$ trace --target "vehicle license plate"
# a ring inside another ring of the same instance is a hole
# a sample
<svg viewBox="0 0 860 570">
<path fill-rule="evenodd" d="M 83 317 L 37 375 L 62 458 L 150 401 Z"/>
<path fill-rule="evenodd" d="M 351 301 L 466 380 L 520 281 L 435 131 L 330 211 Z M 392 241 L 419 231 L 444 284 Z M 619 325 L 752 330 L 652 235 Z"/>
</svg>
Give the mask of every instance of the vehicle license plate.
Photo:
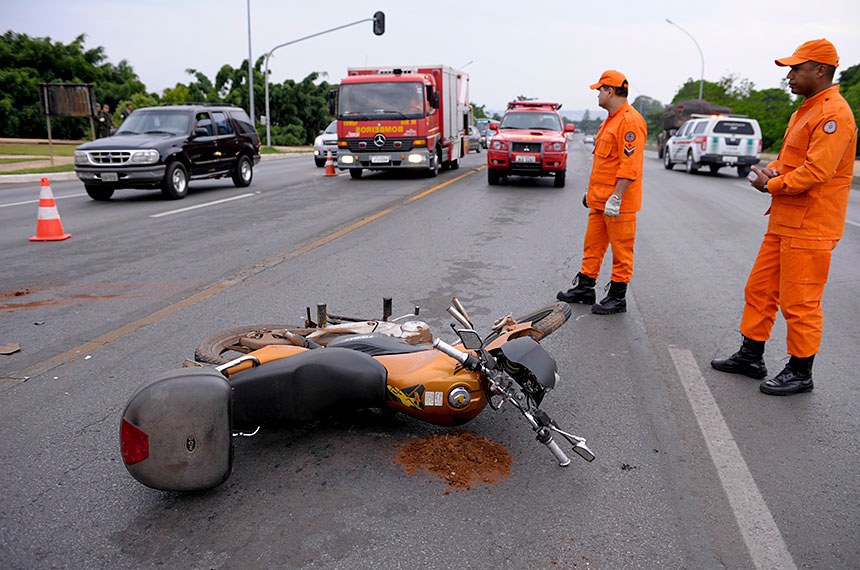
<svg viewBox="0 0 860 570">
<path fill-rule="evenodd" d="M 724 148 L 723 152 L 725 153 L 732 154 L 737 154 L 740 152 L 739 148 L 726 145 Z"/>
<path fill-rule="evenodd" d="M 371 163 L 379 164 L 380 163 L 386 163 L 390 162 L 390 157 L 387 155 L 373 155 L 375 156 L 371 156 Z"/>
<path fill-rule="evenodd" d="M 515 158 L 515 162 L 528 163 L 535 163 L 536 161 L 536 157 L 532 155 L 517 155 Z"/>
<path fill-rule="evenodd" d="M 733 163 L 737 162 L 737 157 L 735 156 L 724 156 L 723 158 L 724 162 L 729 163 Z"/>
<path fill-rule="evenodd" d="M 118 174 L 114 172 L 106 172 L 101 174 L 101 181 L 104 182 L 117 182 L 118 180 Z"/>
</svg>

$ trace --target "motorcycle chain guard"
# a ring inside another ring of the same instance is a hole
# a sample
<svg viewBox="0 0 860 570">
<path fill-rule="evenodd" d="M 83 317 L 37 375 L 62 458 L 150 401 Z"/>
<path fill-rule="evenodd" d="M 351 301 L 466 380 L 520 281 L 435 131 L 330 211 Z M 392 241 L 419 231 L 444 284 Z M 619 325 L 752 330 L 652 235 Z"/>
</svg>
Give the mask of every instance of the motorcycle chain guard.
<svg viewBox="0 0 860 570">
<path fill-rule="evenodd" d="M 128 402 L 122 416 L 122 431 L 131 430 L 138 435 L 138 440 L 146 443 L 145 450 L 138 453 L 143 459 L 129 465 L 123 448 L 123 459 L 129 473 L 139 482 L 149 487 L 165 491 L 195 491 L 213 488 L 223 483 L 231 474 L 233 455 L 231 423 L 232 409 L 232 388 L 224 376 L 212 368 L 184 368 L 166 373 L 139 388 Z M 125 438 L 121 436 L 121 446 L 126 447 Z"/>
</svg>

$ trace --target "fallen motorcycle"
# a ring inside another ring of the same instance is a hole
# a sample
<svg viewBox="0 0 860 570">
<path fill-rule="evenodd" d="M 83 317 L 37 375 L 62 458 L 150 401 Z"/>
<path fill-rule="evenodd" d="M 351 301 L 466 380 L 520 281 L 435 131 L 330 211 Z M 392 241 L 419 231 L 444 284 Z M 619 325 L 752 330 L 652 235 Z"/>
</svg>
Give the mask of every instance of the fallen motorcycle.
<svg viewBox="0 0 860 570">
<path fill-rule="evenodd" d="M 188 367 L 169 372 L 138 388 L 124 409 L 120 430 L 121 456 L 131 476 L 148 487 L 167 491 L 194 491 L 217 487 L 227 479 L 232 471 L 233 436 L 255 434 L 259 428 L 320 419 L 345 410 L 380 408 L 401 412 L 429 423 L 445 426 L 461 425 L 475 418 L 488 406 L 497 411 L 506 403 L 515 408 L 528 422 L 540 443 L 545 444 L 562 467 L 571 462 L 556 440 L 554 434 L 570 443 L 574 452 L 589 462 L 595 457 L 583 438 L 562 430 L 539 406 L 558 378 L 556 362 L 537 342 L 560 327 L 571 315 L 567 303 L 557 303 L 516 320 L 509 314 L 499 320 L 482 340 L 456 296 L 448 310 L 461 327 L 452 327 L 460 340 L 452 345 L 439 338 L 412 344 L 401 338 L 377 332 L 335 335 L 325 347 L 288 328 L 280 329 L 286 342 L 266 345 L 252 350 L 240 343 L 217 345 L 248 352 L 215 367 Z M 220 360 L 223 353 L 207 355 Z"/>
</svg>

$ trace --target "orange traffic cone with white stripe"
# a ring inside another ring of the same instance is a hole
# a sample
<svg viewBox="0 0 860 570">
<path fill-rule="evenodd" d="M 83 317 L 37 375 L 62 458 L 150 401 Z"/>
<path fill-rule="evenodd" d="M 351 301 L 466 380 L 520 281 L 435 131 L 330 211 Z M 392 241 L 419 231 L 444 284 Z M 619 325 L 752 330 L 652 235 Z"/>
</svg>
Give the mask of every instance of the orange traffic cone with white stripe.
<svg viewBox="0 0 860 570">
<path fill-rule="evenodd" d="M 49 182 L 47 178 L 41 178 L 41 186 L 37 218 L 37 227 L 36 234 L 28 239 L 31 241 L 57 241 L 64 240 L 72 236 L 64 232 L 56 205 Z"/>
<path fill-rule="evenodd" d="M 327 154 L 327 157 L 325 165 L 325 176 L 336 176 L 337 174 L 335 169 L 334 160 L 330 149 Z"/>
</svg>

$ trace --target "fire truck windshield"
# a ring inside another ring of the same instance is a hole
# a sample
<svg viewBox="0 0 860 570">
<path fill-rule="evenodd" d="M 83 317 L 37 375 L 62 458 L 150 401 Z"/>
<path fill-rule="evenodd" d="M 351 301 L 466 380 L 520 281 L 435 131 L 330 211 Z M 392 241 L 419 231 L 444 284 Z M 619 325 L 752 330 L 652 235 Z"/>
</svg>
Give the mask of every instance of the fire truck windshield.
<svg viewBox="0 0 860 570">
<path fill-rule="evenodd" d="M 420 118 L 425 115 L 425 101 L 423 84 L 414 82 L 369 82 L 340 85 L 338 119 L 363 119 Z"/>
<path fill-rule="evenodd" d="M 503 118 L 499 127 L 501 129 L 547 130 L 556 131 L 561 131 L 562 129 L 558 116 L 553 113 L 525 112 L 507 112 Z"/>
</svg>

